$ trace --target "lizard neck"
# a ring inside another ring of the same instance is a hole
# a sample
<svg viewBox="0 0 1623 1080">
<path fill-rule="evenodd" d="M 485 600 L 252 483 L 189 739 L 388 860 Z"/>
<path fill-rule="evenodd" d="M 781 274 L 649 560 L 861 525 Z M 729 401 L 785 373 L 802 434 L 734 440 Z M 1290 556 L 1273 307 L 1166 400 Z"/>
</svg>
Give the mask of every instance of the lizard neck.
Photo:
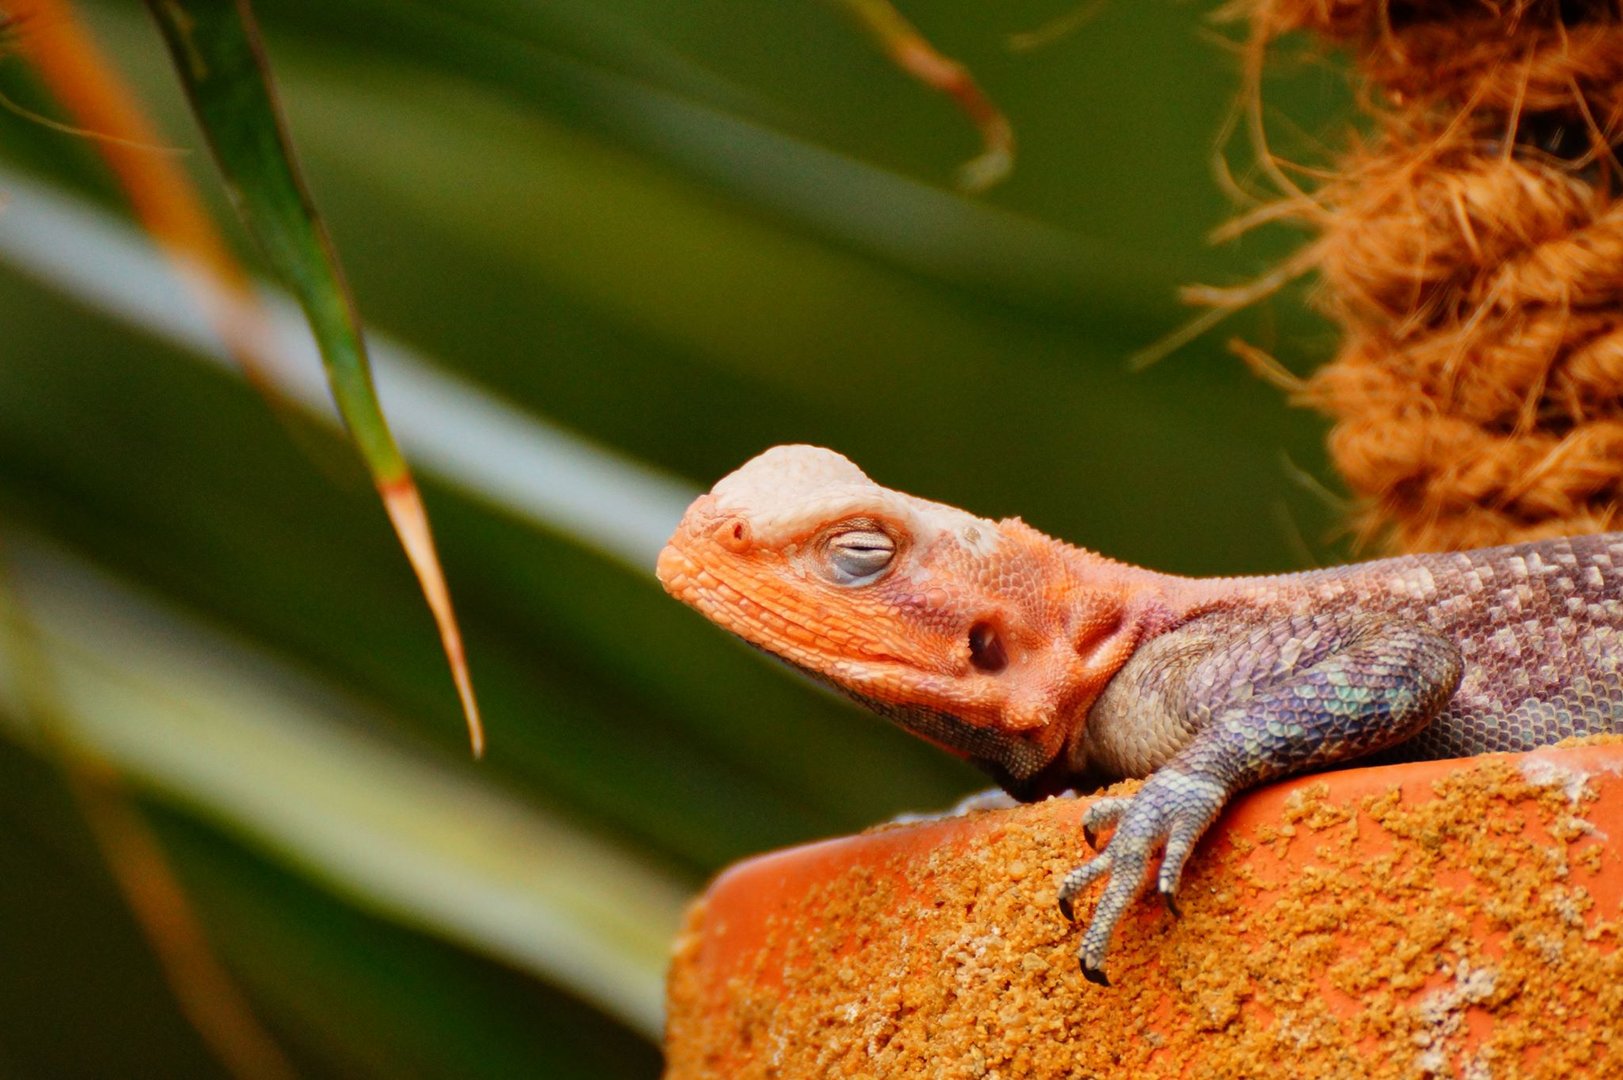
<svg viewBox="0 0 1623 1080">
<path fill-rule="evenodd" d="M 1040 772 L 1012 783 L 1001 776 L 998 781 L 1019 798 L 1031 800 L 1060 792 L 1090 780 L 1085 743 L 1088 715 L 1103 691 L 1143 644 L 1221 602 L 1226 591 L 1209 581 L 1159 573 L 1056 541 L 1065 580 L 1063 588 L 1069 598 L 1068 644 L 1075 657 L 1072 678 L 1075 689 L 1054 724 L 1062 735 L 1061 745 Z"/>
<path fill-rule="evenodd" d="M 1173 627 L 1222 600 L 1229 590 L 1211 579 L 1194 579 L 1158 572 L 1103 556 L 1093 551 L 1057 542 L 1067 583 L 1065 588 L 1075 599 L 1079 629 L 1088 626 L 1088 608 L 1097 605 L 1106 610 L 1113 609 L 1121 632 L 1129 633 L 1133 644 Z M 1076 640 L 1079 653 L 1084 652 L 1086 632 Z"/>
</svg>

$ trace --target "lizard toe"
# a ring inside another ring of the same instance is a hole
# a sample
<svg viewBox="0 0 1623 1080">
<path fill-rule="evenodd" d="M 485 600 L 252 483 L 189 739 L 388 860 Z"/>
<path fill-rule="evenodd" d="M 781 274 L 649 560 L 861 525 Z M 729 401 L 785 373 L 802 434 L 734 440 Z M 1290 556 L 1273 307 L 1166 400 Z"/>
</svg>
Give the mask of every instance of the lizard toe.
<svg viewBox="0 0 1623 1080">
<path fill-rule="evenodd" d="M 1098 799 L 1091 803 L 1083 814 L 1082 823 L 1084 838 L 1090 847 L 1099 850 L 1098 833 L 1103 829 L 1115 824 L 1126 812 L 1133 801 L 1132 797 L 1107 797 Z"/>
<path fill-rule="evenodd" d="M 1157 889 L 1174 913 L 1178 913 L 1172 898 L 1180 886 L 1183 870 L 1200 837 L 1221 808 L 1220 794 L 1207 805 L 1192 805 L 1179 811 L 1168 828 L 1163 856 L 1157 879 Z"/>
<path fill-rule="evenodd" d="M 1108 853 L 1102 853 L 1066 874 L 1057 893 L 1062 911 L 1069 911 L 1075 896 L 1093 882 L 1110 873 L 1114 861 Z"/>
</svg>

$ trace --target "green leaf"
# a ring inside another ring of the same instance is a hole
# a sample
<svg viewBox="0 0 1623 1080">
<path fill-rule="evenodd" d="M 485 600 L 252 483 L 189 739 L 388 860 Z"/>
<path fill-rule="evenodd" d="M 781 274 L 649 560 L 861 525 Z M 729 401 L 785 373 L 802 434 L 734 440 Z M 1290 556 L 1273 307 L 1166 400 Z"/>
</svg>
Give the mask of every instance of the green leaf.
<svg viewBox="0 0 1623 1080">
<path fill-rule="evenodd" d="M 363 907 L 426 930 L 569 988 L 652 1038 L 659 1030 L 666 949 L 679 924 L 686 886 L 596 836 L 548 817 L 536 808 L 365 734 L 364 714 L 344 698 L 218 633 L 191 622 L 38 542 L 8 535 L 22 611 L 34 626 L 59 701 L 61 734 L 163 798 L 207 819 Z M 36 736 L 24 723 L 18 657 L 0 648 L 0 732 L 29 744 Z"/>
<path fill-rule="evenodd" d="M 475 757 L 483 753 L 484 738 L 461 637 L 419 492 L 378 403 L 358 314 L 340 269 L 333 244 L 302 181 L 282 121 L 259 35 L 248 0 L 148 0 L 148 6 L 165 37 L 177 72 L 239 212 L 270 263 L 296 296 L 318 343 L 336 403 L 374 481 L 436 621 L 464 712 Z"/>
</svg>

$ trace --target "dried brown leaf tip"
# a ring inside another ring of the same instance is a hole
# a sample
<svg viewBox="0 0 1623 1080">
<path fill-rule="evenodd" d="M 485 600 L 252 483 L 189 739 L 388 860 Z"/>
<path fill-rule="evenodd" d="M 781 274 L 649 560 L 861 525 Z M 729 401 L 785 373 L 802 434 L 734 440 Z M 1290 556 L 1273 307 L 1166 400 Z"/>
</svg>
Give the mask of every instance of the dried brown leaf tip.
<svg viewBox="0 0 1623 1080">
<path fill-rule="evenodd" d="M 1333 417 L 1332 458 L 1364 506 L 1362 528 L 1404 551 L 1467 547 L 1613 528 L 1623 496 L 1623 205 L 1618 198 L 1623 120 L 1623 6 L 1615 0 L 1260 0 L 1245 6 L 1257 51 L 1283 33 L 1306 30 L 1351 52 L 1374 130 L 1343 151 L 1329 178 L 1291 210 L 1320 231 L 1308 251 L 1323 283 L 1321 305 L 1345 330 L 1340 353 L 1311 379 L 1300 396 Z"/>
</svg>

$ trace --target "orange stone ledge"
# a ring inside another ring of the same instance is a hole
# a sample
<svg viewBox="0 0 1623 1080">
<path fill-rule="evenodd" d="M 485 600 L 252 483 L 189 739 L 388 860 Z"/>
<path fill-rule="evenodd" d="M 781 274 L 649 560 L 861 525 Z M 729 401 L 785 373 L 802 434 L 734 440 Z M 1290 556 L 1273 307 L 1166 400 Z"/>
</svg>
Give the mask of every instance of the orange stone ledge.
<svg viewBox="0 0 1623 1080">
<path fill-rule="evenodd" d="M 1119 928 L 1107 964 L 1111 989 L 1084 982 L 1074 956 L 1081 932 L 1056 911 L 1059 878 L 1089 855 L 1078 823 L 1088 799 L 1067 799 L 867 832 L 755 858 L 725 871 L 692 908 L 669 975 L 667 1077 L 1458 1077 L 1462 1078 L 1623 1076 L 1623 738 L 1609 737 L 1529 753 L 1349 770 L 1294 779 L 1246 795 L 1233 804 L 1191 858 L 1180 894 L 1181 920 L 1150 899 L 1137 904 Z M 1078 919 L 1089 916 L 1098 885 L 1079 899 Z"/>
</svg>

